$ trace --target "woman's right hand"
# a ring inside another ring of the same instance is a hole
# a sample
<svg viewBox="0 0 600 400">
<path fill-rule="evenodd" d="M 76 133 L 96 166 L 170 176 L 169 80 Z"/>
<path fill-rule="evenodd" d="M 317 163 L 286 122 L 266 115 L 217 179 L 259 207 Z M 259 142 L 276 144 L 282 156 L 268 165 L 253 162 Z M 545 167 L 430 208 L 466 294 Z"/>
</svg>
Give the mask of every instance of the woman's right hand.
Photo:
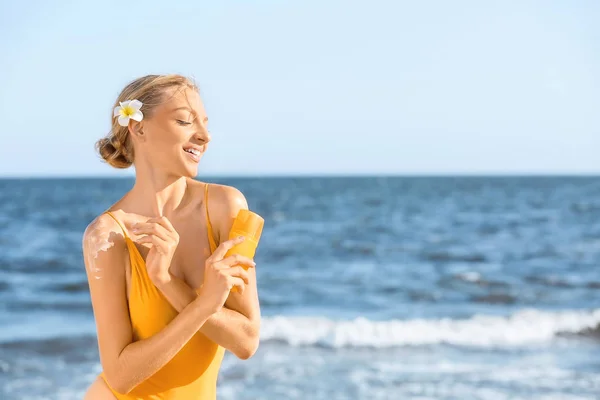
<svg viewBox="0 0 600 400">
<path fill-rule="evenodd" d="M 224 258 L 228 250 L 232 248 L 236 245 L 244 241 L 244 236 L 228 240 L 220 244 L 210 257 L 206 259 L 203 284 L 197 291 L 197 293 L 203 304 L 210 308 L 214 313 L 218 312 L 223 306 L 233 288 L 236 287 L 239 293 L 243 293 L 245 286 L 248 282 L 248 274 L 244 268 L 239 265 L 254 268 L 255 264 L 253 260 L 242 255 L 234 254 Z"/>
</svg>

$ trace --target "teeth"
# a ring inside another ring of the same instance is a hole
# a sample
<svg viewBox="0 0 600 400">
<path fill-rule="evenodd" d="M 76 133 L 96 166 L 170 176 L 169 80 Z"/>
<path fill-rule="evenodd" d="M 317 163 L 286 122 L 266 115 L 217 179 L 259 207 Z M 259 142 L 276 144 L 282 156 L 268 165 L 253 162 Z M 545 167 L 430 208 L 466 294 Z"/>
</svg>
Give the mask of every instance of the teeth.
<svg viewBox="0 0 600 400">
<path fill-rule="evenodd" d="M 198 150 L 194 149 L 186 149 L 185 151 L 195 155 L 198 156 L 200 155 L 200 152 Z"/>
</svg>

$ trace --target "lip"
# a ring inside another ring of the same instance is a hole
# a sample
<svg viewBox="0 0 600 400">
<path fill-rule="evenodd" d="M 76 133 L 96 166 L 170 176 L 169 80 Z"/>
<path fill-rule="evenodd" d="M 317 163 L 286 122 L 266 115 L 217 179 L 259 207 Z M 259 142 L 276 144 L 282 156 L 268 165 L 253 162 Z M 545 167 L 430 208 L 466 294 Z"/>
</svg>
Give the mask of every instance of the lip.
<svg viewBox="0 0 600 400">
<path fill-rule="evenodd" d="M 204 146 L 201 146 L 190 144 L 183 147 L 183 149 L 184 153 L 190 157 L 190 159 L 196 163 L 199 163 L 201 157 L 204 152 Z M 191 153 L 185 150 L 189 150 L 192 149 L 198 152 L 200 154 L 196 155 Z"/>
<path fill-rule="evenodd" d="M 196 163 L 198 163 L 200 160 L 200 155 L 196 155 L 188 152 L 184 150 L 183 150 L 186 155 L 193 161 Z"/>
<path fill-rule="evenodd" d="M 200 146 L 192 144 L 188 144 L 188 145 L 183 146 L 183 151 L 193 149 L 197 151 L 202 154 L 204 151 L 204 146 Z"/>
</svg>

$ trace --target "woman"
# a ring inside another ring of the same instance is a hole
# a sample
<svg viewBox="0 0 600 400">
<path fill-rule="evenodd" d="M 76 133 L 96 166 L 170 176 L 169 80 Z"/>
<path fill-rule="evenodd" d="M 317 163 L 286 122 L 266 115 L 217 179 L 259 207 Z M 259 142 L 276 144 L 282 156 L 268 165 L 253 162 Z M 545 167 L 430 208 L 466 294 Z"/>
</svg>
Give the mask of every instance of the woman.
<svg viewBox="0 0 600 400">
<path fill-rule="evenodd" d="M 136 172 L 135 185 L 120 200 L 90 223 L 84 234 L 82 245 L 96 324 L 100 357 L 103 371 L 87 391 L 84 399 L 216 399 L 217 374 L 226 348 L 242 359 L 251 358 L 258 346 L 260 313 L 253 260 L 240 256 L 225 257 L 227 250 L 244 239 L 226 240 L 234 218 L 241 208 L 248 208 L 242 192 L 230 186 L 203 183 L 195 180 L 198 164 L 209 143 L 208 121 L 197 87 L 187 78 L 176 75 L 161 76 L 153 75 L 137 79 L 124 88 L 115 104 L 111 133 L 96 144 L 103 159 L 116 168 L 126 168 L 133 164 Z"/>
</svg>

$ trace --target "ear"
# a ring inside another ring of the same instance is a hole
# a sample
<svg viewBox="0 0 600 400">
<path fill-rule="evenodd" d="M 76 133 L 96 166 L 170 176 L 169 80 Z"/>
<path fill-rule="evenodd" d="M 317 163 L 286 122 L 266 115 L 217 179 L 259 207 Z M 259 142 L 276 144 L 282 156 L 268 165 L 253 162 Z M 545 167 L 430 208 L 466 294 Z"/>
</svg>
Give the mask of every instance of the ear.
<svg viewBox="0 0 600 400">
<path fill-rule="evenodd" d="M 143 130 L 143 121 L 138 122 L 133 120 L 130 120 L 128 128 L 130 135 L 141 141 L 144 141 L 146 137 Z"/>
</svg>

